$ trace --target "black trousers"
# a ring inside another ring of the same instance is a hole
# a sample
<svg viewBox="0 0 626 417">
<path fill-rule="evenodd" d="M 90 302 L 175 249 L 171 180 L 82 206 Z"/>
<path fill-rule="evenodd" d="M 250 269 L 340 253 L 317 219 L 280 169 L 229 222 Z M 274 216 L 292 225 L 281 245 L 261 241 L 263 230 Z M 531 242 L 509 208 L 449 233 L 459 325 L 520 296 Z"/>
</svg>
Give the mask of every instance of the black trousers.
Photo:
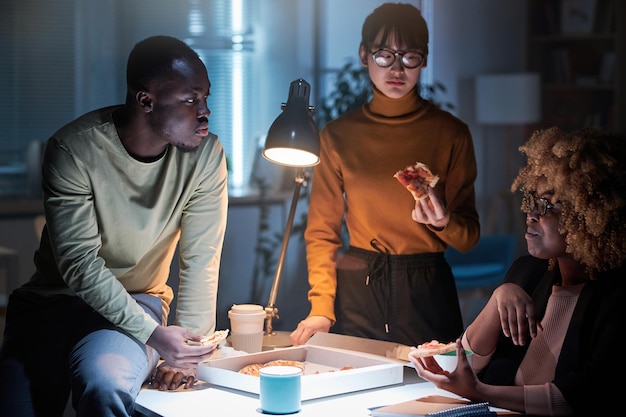
<svg viewBox="0 0 626 417">
<path fill-rule="evenodd" d="M 335 304 L 336 324 L 331 328 L 332 332 L 354 336 L 394 342 L 412 346 L 434 339 L 444 342 L 453 341 L 460 336 L 463 330 L 463 324 L 455 282 L 450 268 L 442 253 L 433 253 L 410 255 L 388 255 L 383 252 L 369 251 L 351 246 L 337 265 L 337 288 Z"/>
</svg>

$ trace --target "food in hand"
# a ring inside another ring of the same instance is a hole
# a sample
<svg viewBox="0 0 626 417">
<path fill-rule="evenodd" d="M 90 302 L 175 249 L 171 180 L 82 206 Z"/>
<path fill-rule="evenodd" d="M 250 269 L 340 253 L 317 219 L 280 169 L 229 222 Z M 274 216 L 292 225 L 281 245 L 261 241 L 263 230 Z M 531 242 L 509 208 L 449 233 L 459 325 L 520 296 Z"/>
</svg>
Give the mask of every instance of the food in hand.
<svg viewBox="0 0 626 417">
<path fill-rule="evenodd" d="M 405 169 L 397 171 L 394 176 L 413 196 L 415 200 L 417 200 L 428 197 L 428 188 L 434 188 L 439 180 L 438 176 L 432 173 L 428 166 L 417 161 L 416 164 L 407 166 Z"/>
<path fill-rule="evenodd" d="M 230 330 L 227 329 L 214 332 L 212 335 L 203 338 L 199 341 L 187 340 L 187 344 L 196 346 L 203 345 L 212 344 L 217 346 L 220 343 L 225 340 Z"/>
<path fill-rule="evenodd" d="M 432 340 L 419 345 L 415 349 L 411 350 L 408 355 L 416 358 L 420 358 L 443 354 L 451 352 L 456 349 L 456 342 L 442 343 L 436 340 Z"/>
</svg>

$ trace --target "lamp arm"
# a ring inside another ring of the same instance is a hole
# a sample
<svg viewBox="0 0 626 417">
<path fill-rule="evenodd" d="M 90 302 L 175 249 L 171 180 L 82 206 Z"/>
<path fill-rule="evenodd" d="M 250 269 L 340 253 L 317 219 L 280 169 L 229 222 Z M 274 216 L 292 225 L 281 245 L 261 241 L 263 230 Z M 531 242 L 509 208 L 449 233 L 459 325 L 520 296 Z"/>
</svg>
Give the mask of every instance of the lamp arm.
<svg viewBox="0 0 626 417">
<path fill-rule="evenodd" d="M 274 318 L 279 318 L 278 314 L 278 310 L 275 305 L 284 265 L 288 246 L 292 231 L 297 204 L 300 197 L 301 186 L 306 185 L 307 176 L 302 167 L 298 167 L 295 179 L 295 186 L 290 209 L 284 232 L 281 249 L 275 274 L 267 306 L 265 307 L 266 315 L 265 335 L 269 335 L 273 334 L 273 327 L 272 322 Z"/>
</svg>

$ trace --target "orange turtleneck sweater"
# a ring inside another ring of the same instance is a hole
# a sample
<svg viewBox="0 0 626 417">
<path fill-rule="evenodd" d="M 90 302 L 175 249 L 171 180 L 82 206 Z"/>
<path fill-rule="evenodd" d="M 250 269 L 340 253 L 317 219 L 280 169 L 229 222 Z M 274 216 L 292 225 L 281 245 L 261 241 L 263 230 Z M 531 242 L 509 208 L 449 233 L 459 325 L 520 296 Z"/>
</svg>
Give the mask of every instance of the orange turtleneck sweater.
<svg viewBox="0 0 626 417">
<path fill-rule="evenodd" d="M 475 205 L 474 183 L 477 173 L 472 137 L 467 125 L 449 113 L 420 98 L 416 91 L 399 99 L 391 99 L 375 89 L 371 102 L 328 123 L 321 132 L 321 162 L 314 169 L 305 237 L 310 288 L 309 297 L 312 306 L 310 315 L 320 315 L 335 320 L 334 311 L 337 254 L 341 246 L 340 233 L 344 210 L 351 246 L 371 251 L 370 242 L 374 238 L 392 254 L 401 255 L 441 252 L 449 245 L 460 251 L 467 251 L 477 243 L 480 233 L 479 220 Z M 417 162 L 425 163 L 440 179 L 434 190 L 450 214 L 450 222 L 444 230 L 438 231 L 412 220 L 411 215 L 415 202 L 412 196 L 393 176 L 395 172 Z"/>
</svg>

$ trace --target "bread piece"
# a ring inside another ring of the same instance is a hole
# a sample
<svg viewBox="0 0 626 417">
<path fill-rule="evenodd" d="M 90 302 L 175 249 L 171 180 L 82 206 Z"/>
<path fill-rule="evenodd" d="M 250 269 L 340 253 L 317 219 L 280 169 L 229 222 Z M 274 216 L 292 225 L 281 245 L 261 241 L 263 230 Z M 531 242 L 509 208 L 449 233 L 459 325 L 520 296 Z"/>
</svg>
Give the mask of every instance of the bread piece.
<svg viewBox="0 0 626 417">
<path fill-rule="evenodd" d="M 259 370 L 264 367 L 264 364 L 256 363 L 254 364 L 250 364 L 244 367 L 238 371 L 239 373 L 252 376 L 259 377 L 260 375 Z"/>
<path fill-rule="evenodd" d="M 413 357 L 420 358 L 432 356 L 442 354 L 448 353 L 456 350 L 456 342 L 442 343 L 436 340 L 432 340 L 432 341 L 421 344 L 411 351 L 410 351 L 408 355 Z"/>
<path fill-rule="evenodd" d="M 304 371 L 305 367 L 305 365 L 303 362 L 291 360 L 274 360 L 269 362 L 265 363 L 264 367 L 273 366 L 292 366 L 297 367 Z"/>
<path fill-rule="evenodd" d="M 434 188 L 439 181 L 439 177 L 431 172 L 428 166 L 417 161 L 416 164 L 408 166 L 405 169 L 397 171 L 394 176 L 413 196 L 415 200 L 417 200 L 428 197 L 428 188 Z"/>
<path fill-rule="evenodd" d="M 228 329 L 214 332 L 212 335 L 203 338 L 199 341 L 187 340 L 187 344 L 195 346 L 211 344 L 217 345 L 226 339 L 228 335 L 229 331 Z"/>
</svg>

